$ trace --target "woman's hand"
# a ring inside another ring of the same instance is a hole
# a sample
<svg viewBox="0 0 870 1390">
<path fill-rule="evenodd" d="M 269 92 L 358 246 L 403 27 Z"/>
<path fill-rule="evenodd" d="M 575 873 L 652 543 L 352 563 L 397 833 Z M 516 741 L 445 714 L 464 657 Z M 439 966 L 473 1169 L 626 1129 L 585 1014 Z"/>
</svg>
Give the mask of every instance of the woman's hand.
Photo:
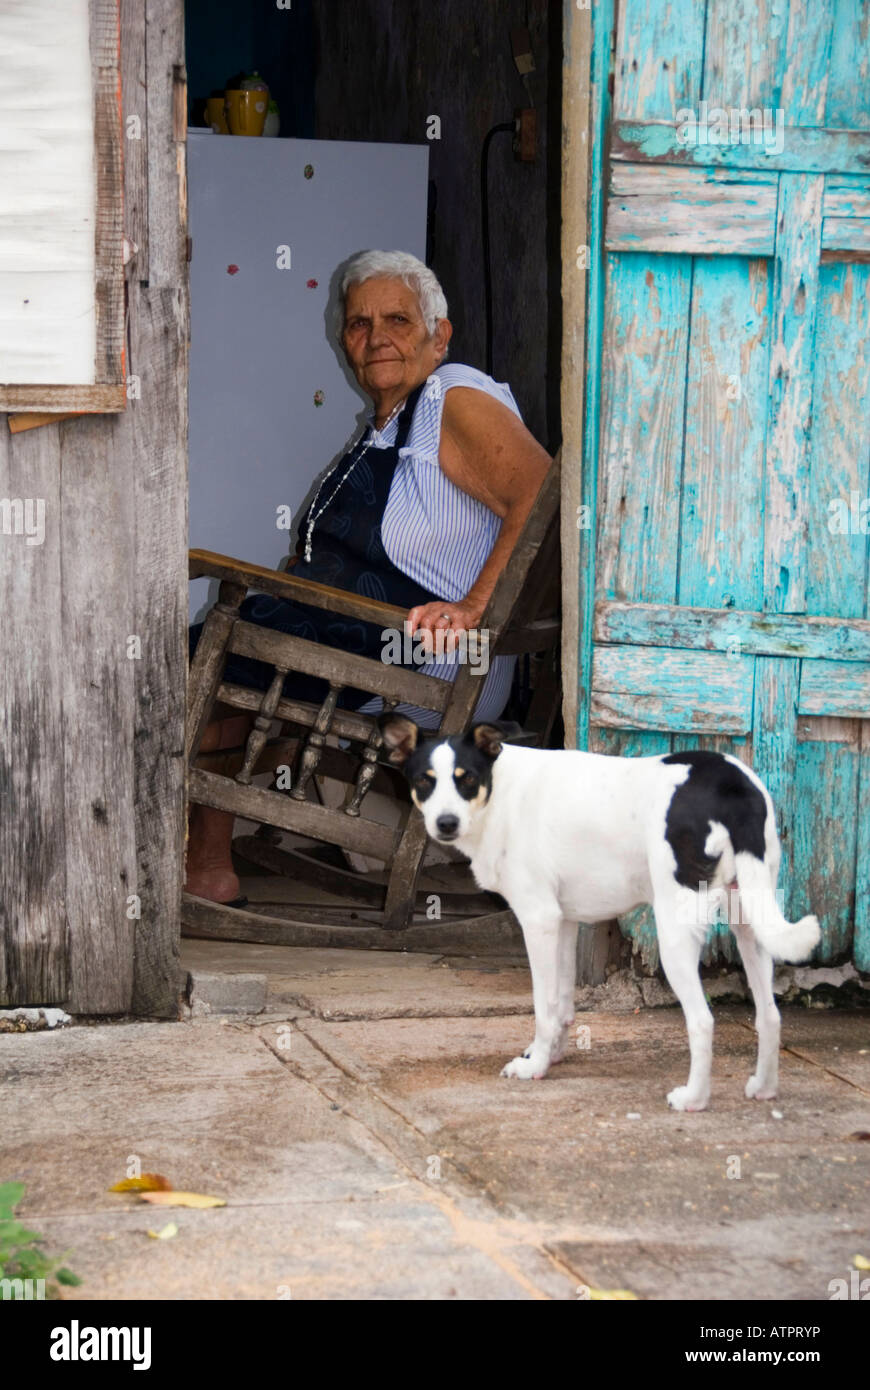
<svg viewBox="0 0 870 1390">
<path fill-rule="evenodd" d="M 462 600 L 451 602 L 446 600 L 420 605 L 410 610 L 406 619 L 411 636 L 418 632 L 424 633 L 424 651 L 428 654 L 433 650 L 436 631 L 446 631 L 444 650 L 449 653 L 456 647 L 454 634 L 476 628 L 483 615 L 483 607 L 470 597 Z"/>
</svg>

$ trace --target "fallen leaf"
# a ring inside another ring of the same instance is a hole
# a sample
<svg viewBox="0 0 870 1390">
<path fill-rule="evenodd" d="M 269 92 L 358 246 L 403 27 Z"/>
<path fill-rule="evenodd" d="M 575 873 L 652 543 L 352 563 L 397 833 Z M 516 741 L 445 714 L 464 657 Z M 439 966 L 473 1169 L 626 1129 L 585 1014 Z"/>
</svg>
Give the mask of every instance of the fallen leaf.
<svg viewBox="0 0 870 1390">
<path fill-rule="evenodd" d="M 173 1222 L 169 1222 L 158 1232 L 149 1229 L 146 1234 L 152 1238 L 160 1240 L 170 1239 L 178 1234 L 178 1226 Z"/>
<path fill-rule="evenodd" d="M 156 1205 L 169 1206 L 178 1206 L 194 1208 L 206 1208 L 221 1207 L 226 1205 L 225 1199 L 196 1193 L 175 1191 L 141 1192 L 140 1200 Z"/>
<path fill-rule="evenodd" d="M 861 1270 L 870 1270 L 870 1259 L 864 1256 L 858 1254 L 853 1257 L 853 1264 L 856 1269 Z"/>
<path fill-rule="evenodd" d="M 163 1175 L 147 1173 L 137 1177 L 126 1179 L 110 1187 L 109 1191 L 113 1192 L 142 1191 L 171 1191 L 171 1183 Z"/>
<path fill-rule="evenodd" d="M 633 1292 L 626 1290 L 603 1290 L 590 1288 L 589 1293 L 589 1297 L 591 1301 L 625 1301 L 632 1300 L 636 1301 L 638 1296 Z"/>
<path fill-rule="evenodd" d="M 857 1141 L 870 1141 L 870 1131 L 862 1130 L 864 1131 L 855 1131 L 848 1136 L 850 1140 Z"/>
</svg>

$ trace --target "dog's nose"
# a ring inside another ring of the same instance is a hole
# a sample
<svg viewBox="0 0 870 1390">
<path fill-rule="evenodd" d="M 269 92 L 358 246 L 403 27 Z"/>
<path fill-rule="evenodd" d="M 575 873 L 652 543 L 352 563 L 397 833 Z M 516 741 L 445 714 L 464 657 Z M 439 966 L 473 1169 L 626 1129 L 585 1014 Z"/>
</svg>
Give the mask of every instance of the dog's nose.
<svg viewBox="0 0 870 1390">
<path fill-rule="evenodd" d="M 436 827 L 439 833 L 445 835 L 454 835 L 457 831 L 459 827 L 459 818 L 452 814 L 442 814 L 437 818 Z"/>
</svg>

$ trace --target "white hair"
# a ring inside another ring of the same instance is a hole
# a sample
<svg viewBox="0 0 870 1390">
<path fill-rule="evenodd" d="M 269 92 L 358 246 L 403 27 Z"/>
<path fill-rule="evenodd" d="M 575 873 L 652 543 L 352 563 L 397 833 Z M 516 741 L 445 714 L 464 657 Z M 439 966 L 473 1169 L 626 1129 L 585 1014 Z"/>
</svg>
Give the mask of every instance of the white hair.
<svg viewBox="0 0 870 1390">
<path fill-rule="evenodd" d="M 440 284 L 433 272 L 420 260 L 412 254 L 399 251 L 370 250 L 358 253 L 346 263 L 340 282 L 335 321 L 336 336 L 341 339 L 344 328 L 346 296 L 350 287 L 374 278 L 393 278 L 399 280 L 415 293 L 428 334 L 433 335 L 438 319 L 447 318 L 447 302 Z"/>
</svg>

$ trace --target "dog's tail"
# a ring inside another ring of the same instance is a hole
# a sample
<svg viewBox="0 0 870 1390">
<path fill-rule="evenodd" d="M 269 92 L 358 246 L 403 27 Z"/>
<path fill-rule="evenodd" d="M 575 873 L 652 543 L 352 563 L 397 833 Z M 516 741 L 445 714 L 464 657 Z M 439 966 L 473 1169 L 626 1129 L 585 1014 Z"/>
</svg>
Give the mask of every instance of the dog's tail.
<svg viewBox="0 0 870 1390">
<path fill-rule="evenodd" d="M 794 923 L 788 922 L 782 912 L 774 890 L 771 873 L 767 863 L 747 851 L 735 854 L 736 875 L 740 898 L 741 920 L 748 921 L 761 945 L 776 961 L 801 962 L 810 955 L 820 940 L 821 930 L 816 915 L 807 915 Z"/>
</svg>

